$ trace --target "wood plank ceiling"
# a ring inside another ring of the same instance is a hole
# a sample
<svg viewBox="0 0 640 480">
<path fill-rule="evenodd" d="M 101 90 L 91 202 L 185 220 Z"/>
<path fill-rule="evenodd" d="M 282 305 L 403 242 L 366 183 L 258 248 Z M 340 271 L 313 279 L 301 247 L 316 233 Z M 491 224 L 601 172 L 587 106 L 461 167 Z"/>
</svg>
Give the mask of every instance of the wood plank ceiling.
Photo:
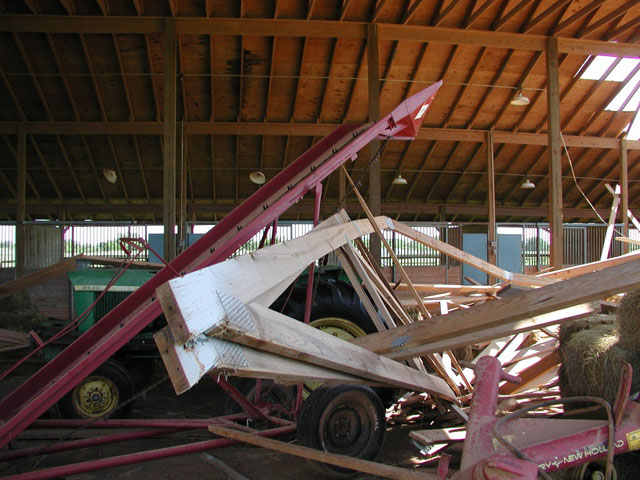
<svg viewBox="0 0 640 480">
<path fill-rule="evenodd" d="M 561 126 L 581 189 L 598 208 L 607 210 L 612 199 L 603 184 L 619 181 L 620 139 L 636 112 L 608 112 L 605 108 L 625 83 L 579 78 L 597 52 L 640 57 L 640 1 L 615 0 L 0 0 L 0 216 L 16 219 L 17 125 L 23 121 L 27 132 L 27 218 L 162 221 L 163 177 L 163 18 L 175 17 L 177 34 L 177 112 L 178 178 L 186 171 L 182 183 L 190 220 L 217 220 L 258 188 L 248 178 L 249 173 L 260 169 L 269 179 L 339 123 L 368 120 L 366 23 L 378 23 L 379 42 L 380 112 L 384 114 L 404 98 L 438 79 L 445 81 L 416 142 L 388 141 L 381 157 L 382 212 L 406 220 L 487 221 L 486 132 L 493 129 L 498 220 L 545 221 L 548 202 L 548 171 L 545 37 L 558 36 L 560 43 L 559 69 Z M 566 154 L 562 159 L 565 221 L 593 218 L 572 177 Z M 630 208 L 640 212 L 640 144 L 628 141 Z M 329 177 L 323 193 L 328 211 L 338 203 L 338 173 Z M 368 155 L 363 153 L 352 167 L 366 193 Z M 305 200 L 293 209 L 293 218 L 311 219 L 312 205 Z M 510 102 L 519 89 L 532 100 L 528 106 L 514 106 Z M 409 181 L 405 187 L 391 184 L 398 172 Z M 106 181 L 102 169 L 114 169 L 117 182 Z M 537 185 L 530 191 L 519 187 L 527 176 Z"/>
</svg>

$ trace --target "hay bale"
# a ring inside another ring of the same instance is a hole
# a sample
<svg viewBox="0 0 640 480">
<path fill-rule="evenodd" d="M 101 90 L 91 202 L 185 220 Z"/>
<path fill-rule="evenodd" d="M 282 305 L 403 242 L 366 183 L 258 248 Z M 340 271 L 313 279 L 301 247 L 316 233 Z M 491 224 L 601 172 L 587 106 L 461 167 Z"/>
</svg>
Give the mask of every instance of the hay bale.
<svg viewBox="0 0 640 480">
<path fill-rule="evenodd" d="M 606 324 L 579 331 L 560 347 L 560 352 L 562 360 L 562 373 L 560 377 L 560 388 L 563 396 L 596 396 L 604 399 L 613 405 L 619 385 L 622 368 L 626 363 L 631 363 L 635 371 L 640 371 L 640 357 L 634 352 L 630 352 L 620 345 L 616 325 Z M 633 390 L 637 391 L 640 386 L 640 375 L 634 375 Z"/>
<path fill-rule="evenodd" d="M 620 302 L 617 311 L 617 322 L 619 326 L 620 338 L 620 344 L 629 350 L 634 351 L 640 350 L 640 290 L 627 293 Z"/>
<path fill-rule="evenodd" d="M 0 328 L 24 332 L 28 332 L 44 320 L 35 307 L 26 293 L 22 292 L 0 298 Z"/>
<path fill-rule="evenodd" d="M 590 316 L 569 322 L 563 323 L 560 325 L 559 334 L 559 342 L 560 348 L 568 342 L 575 333 L 592 328 L 593 327 L 601 325 L 610 325 L 616 322 L 616 315 L 612 314 L 595 314 Z"/>
</svg>

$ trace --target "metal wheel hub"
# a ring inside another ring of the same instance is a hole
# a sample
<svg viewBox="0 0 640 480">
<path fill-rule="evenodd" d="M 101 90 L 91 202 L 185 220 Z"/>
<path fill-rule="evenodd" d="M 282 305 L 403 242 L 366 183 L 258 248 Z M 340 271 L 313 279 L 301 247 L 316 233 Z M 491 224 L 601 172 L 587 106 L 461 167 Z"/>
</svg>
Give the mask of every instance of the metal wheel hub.
<svg viewBox="0 0 640 480">
<path fill-rule="evenodd" d="M 84 382 L 77 386 L 73 394 L 73 404 L 75 409 L 82 415 L 88 417 L 99 417 L 113 410 L 118 405 L 118 390 L 114 383 L 108 378 L 101 376 L 93 376 L 87 378 Z"/>
<path fill-rule="evenodd" d="M 329 442 L 336 446 L 343 447 L 351 445 L 356 441 L 359 436 L 361 429 L 361 424 L 359 416 L 354 410 L 347 408 L 343 408 L 332 414 L 327 423 L 327 435 Z"/>
</svg>

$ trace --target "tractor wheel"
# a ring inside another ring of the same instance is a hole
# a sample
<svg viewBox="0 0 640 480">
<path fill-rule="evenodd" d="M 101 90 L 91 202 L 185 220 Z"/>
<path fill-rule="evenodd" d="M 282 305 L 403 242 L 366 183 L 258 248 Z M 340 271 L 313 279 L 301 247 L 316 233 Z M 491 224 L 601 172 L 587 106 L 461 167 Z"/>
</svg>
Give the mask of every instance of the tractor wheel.
<svg viewBox="0 0 640 480">
<path fill-rule="evenodd" d="M 385 432 L 385 410 L 380 400 L 374 391 L 365 386 L 340 385 L 333 387 L 318 387 L 303 403 L 297 423 L 297 431 L 298 439 L 302 445 L 319 450 L 367 460 L 374 460 L 381 449 Z M 313 468 L 324 474 L 337 478 L 344 478 L 359 474 L 352 470 L 327 464 L 309 461 Z"/>
<path fill-rule="evenodd" d="M 55 404 L 52 410 L 52 415 L 57 418 L 73 419 L 84 418 L 92 419 L 107 416 L 111 418 L 125 418 L 130 416 L 134 408 L 133 401 L 119 408 L 116 407 L 134 395 L 134 384 L 127 371 L 119 362 L 110 358 L 84 379 L 71 391 Z"/>
<path fill-rule="evenodd" d="M 340 281 L 330 282 L 320 280 L 318 283 L 311 310 L 310 323 L 317 328 L 344 339 L 348 339 L 375 332 L 376 328 L 355 291 L 349 284 Z M 290 296 L 288 291 L 275 301 L 271 308 L 286 315 L 301 321 L 304 317 L 306 294 L 306 287 L 295 287 Z"/>
</svg>

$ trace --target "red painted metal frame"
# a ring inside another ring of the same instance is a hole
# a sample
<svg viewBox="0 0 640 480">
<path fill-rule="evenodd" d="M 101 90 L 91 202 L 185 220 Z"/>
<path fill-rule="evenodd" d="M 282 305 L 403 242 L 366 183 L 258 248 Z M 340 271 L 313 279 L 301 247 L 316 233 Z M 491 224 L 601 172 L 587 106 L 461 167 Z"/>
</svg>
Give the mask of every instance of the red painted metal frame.
<svg viewBox="0 0 640 480">
<path fill-rule="evenodd" d="M 477 364 L 477 378 L 464 446 L 460 471 L 453 478 L 457 480 L 488 479 L 518 479 L 535 480 L 538 476 L 538 466 L 547 472 L 568 469 L 603 458 L 607 455 L 608 423 L 598 420 L 589 421 L 560 419 L 516 418 L 504 424 L 501 436 L 520 442 L 526 442 L 525 446 L 515 445 L 526 459 L 520 459 L 507 455 L 507 450 L 495 442 L 493 427 L 497 421 L 496 408 L 501 371 L 500 363 L 494 357 L 483 357 Z M 640 437 L 640 403 L 629 399 L 631 372 L 625 369 L 626 374 L 620 387 L 627 399 L 617 411 L 622 418 L 616 418 L 617 427 L 614 436 L 614 453 L 619 454 L 631 450 L 630 440 L 636 448 Z M 527 442 L 527 437 L 536 440 Z M 551 441 L 545 439 L 555 436 Z"/>
<path fill-rule="evenodd" d="M 407 99 L 386 116 L 374 124 L 358 125 L 342 125 L 317 143 L 230 213 L 214 228 L 145 283 L 8 396 L 0 404 L 0 449 L 101 364 L 114 354 L 145 327 L 163 312 L 155 297 L 155 289 L 175 276 L 175 272 L 183 274 L 224 260 L 259 231 L 277 218 L 347 160 L 356 158 L 358 151 L 376 138 L 414 138 L 429 106 L 433 101 L 442 82 L 438 82 Z"/>
<path fill-rule="evenodd" d="M 240 442 L 230 439 L 220 438 L 164 448 L 139 452 L 118 456 L 105 458 L 45 469 L 4 477 L 4 479 L 19 480 L 41 480 L 79 474 L 99 470 L 177 456 L 205 451 L 235 444 Z M 255 431 L 256 435 L 268 437 L 278 436 L 295 432 L 296 427 L 294 423 L 289 423 L 288 425 L 275 428 L 269 430 Z"/>
</svg>

